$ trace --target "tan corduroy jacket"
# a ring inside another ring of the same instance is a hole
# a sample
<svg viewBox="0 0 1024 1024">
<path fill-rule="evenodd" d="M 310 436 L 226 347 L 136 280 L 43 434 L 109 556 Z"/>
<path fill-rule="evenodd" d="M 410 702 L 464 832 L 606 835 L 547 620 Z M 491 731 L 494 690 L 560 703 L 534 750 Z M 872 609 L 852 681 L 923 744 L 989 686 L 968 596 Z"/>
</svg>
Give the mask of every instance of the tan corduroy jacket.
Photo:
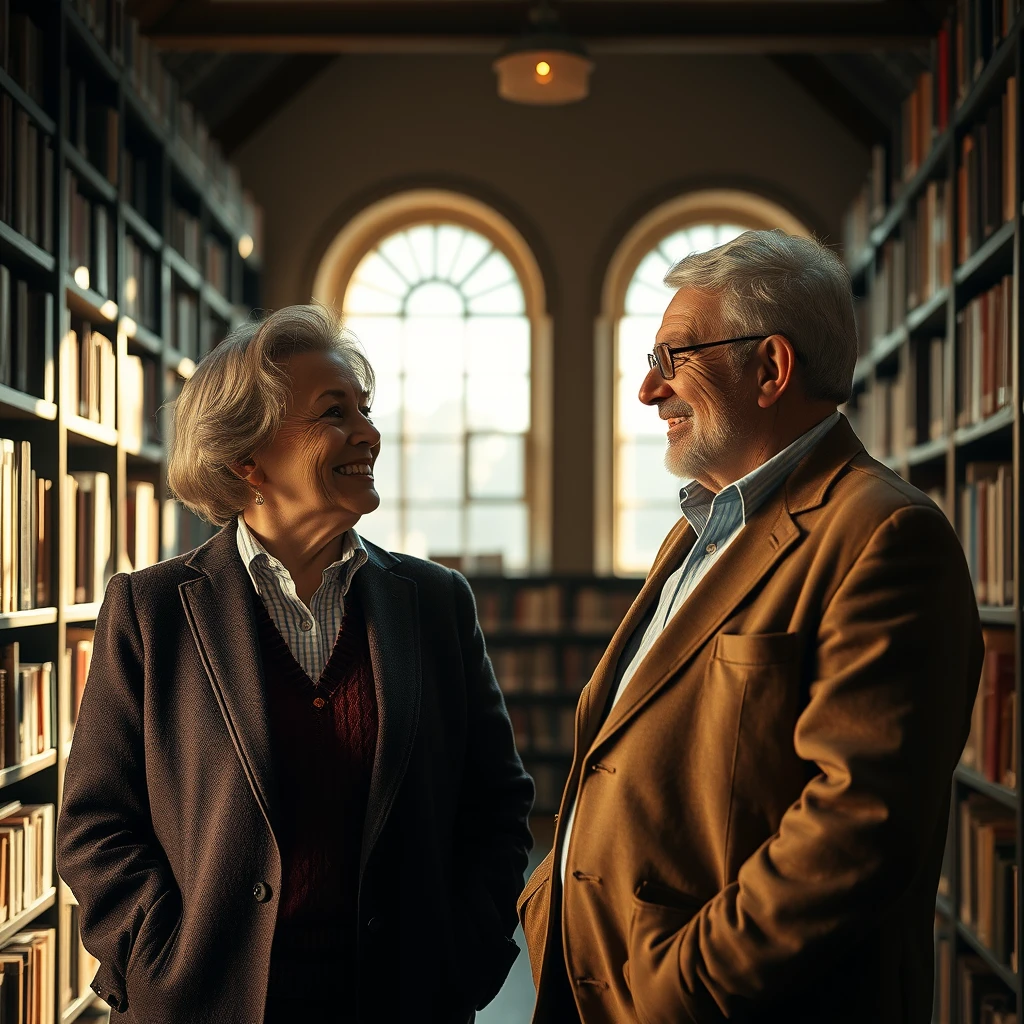
<svg viewBox="0 0 1024 1024">
<path fill-rule="evenodd" d="M 665 540 L 642 592 L 616 633 L 578 705 L 575 756 L 551 855 L 533 875 L 518 902 L 538 993 L 534 1024 L 566 1024 L 576 1012 L 586 1024 L 716 1024 L 723 1021 L 925 1024 L 932 1018 L 933 910 L 948 820 L 952 774 L 966 739 L 983 656 L 979 616 L 962 548 L 949 522 L 928 498 L 867 455 L 844 416 L 759 509 L 666 627 L 605 722 L 619 655 L 695 539 L 684 519 Z M 577 800 L 563 893 L 556 860 L 571 799 Z"/>
</svg>

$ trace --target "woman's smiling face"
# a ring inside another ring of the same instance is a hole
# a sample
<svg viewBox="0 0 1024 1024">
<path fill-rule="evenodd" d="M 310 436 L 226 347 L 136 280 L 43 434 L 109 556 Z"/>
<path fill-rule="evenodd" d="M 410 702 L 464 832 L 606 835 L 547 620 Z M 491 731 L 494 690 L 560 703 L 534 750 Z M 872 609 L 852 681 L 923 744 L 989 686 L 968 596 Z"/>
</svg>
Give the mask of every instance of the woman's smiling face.
<svg viewBox="0 0 1024 1024">
<path fill-rule="evenodd" d="M 344 520 L 348 526 L 377 508 L 381 500 L 374 487 L 373 466 L 379 449 L 380 435 L 370 420 L 366 399 L 354 373 L 339 354 L 326 352 L 301 352 L 291 356 L 284 365 L 292 381 L 291 396 L 279 430 L 272 443 L 257 453 L 256 461 L 264 473 L 266 501 L 282 519 L 300 519 Z"/>
</svg>

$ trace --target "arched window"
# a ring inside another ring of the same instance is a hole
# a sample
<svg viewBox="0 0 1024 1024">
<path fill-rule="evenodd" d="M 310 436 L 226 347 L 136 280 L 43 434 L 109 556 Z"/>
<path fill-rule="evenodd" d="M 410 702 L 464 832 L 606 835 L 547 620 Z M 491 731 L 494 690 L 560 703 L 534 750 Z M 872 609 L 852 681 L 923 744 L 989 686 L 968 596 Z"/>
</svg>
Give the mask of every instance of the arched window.
<svg viewBox="0 0 1024 1024">
<path fill-rule="evenodd" d="M 332 284 L 349 328 L 362 344 L 378 379 L 372 417 L 383 438 L 375 472 L 381 507 L 362 521 L 359 529 L 385 547 L 425 557 L 460 559 L 465 568 L 516 573 L 543 568 L 543 546 L 536 535 L 547 528 L 538 462 L 546 462 L 537 419 L 546 420 L 535 396 L 538 314 L 519 266 L 522 256 L 494 227 L 494 218 L 473 217 L 464 198 L 440 210 L 435 202 L 409 206 L 405 216 L 359 246 L 358 260 L 343 280 L 336 275 Z"/>
<path fill-rule="evenodd" d="M 680 480 L 664 468 L 665 428 L 654 410 L 641 404 L 636 394 L 649 366 L 646 359 L 673 291 L 663 284 L 663 278 L 672 265 L 690 253 L 712 249 L 751 228 L 780 227 L 792 233 L 807 234 L 807 229 L 775 204 L 746 193 L 719 191 L 691 194 L 653 211 L 624 241 L 612 262 L 605 288 L 606 313 L 598 341 L 612 367 L 604 376 L 606 397 L 597 399 L 611 414 L 612 431 L 604 431 L 604 443 L 598 445 L 598 507 L 607 510 L 598 520 L 598 569 L 621 575 L 646 574 L 668 530 L 678 520 Z M 601 471 L 601 458 L 612 470 Z"/>
</svg>

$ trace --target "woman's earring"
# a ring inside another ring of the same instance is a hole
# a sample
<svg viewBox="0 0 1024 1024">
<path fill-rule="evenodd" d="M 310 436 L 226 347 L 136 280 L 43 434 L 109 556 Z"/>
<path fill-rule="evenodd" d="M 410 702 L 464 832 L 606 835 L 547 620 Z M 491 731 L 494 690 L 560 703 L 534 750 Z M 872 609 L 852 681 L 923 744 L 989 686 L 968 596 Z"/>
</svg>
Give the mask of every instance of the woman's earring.
<svg viewBox="0 0 1024 1024">
<path fill-rule="evenodd" d="M 255 503 L 258 505 L 264 505 L 265 501 L 264 497 L 257 487 L 255 490 Z"/>
</svg>

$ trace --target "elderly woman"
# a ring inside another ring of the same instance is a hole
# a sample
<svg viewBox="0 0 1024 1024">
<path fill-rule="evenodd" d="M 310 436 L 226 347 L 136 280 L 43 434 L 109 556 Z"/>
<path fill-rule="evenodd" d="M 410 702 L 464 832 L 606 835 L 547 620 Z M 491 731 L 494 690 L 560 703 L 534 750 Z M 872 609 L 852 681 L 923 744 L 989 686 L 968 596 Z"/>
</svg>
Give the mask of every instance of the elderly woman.
<svg viewBox="0 0 1024 1024">
<path fill-rule="evenodd" d="M 83 943 L 102 962 L 92 986 L 114 1009 L 112 1019 L 150 1024 L 292 1024 L 300 1022 L 466 1022 L 497 993 L 519 949 L 511 939 L 531 839 L 526 822 L 533 797 L 483 642 L 470 589 L 462 576 L 431 562 L 388 552 L 360 538 L 353 526 L 379 504 L 372 471 L 381 439 L 370 418 L 373 371 L 332 314 L 322 306 L 293 306 L 239 329 L 201 361 L 176 402 L 168 472 L 170 488 L 185 505 L 223 529 L 190 553 L 111 580 L 97 619 L 93 659 L 67 768 L 57 839 L 57 867 L 80 903 Z"/>
</svg>

